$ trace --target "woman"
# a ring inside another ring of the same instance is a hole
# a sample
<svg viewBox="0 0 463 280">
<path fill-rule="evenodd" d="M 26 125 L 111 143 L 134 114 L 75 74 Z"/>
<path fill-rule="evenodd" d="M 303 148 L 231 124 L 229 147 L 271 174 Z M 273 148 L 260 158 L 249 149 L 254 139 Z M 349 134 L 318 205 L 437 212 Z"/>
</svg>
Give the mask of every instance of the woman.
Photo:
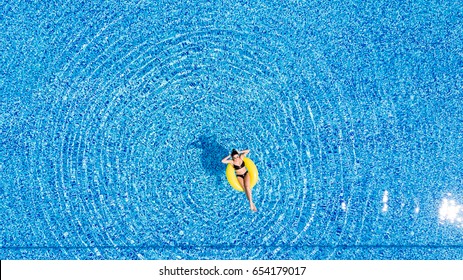
<svg viewBox="0 0 463 280">
<path fill-rule="evenodd" d="M 236 175 L 238 180 L 244 191 L 250 203 L 250 209 L 256 213 L 257 209 L 254 204 L 252 200 L 252 192 L 250 187 L 250 176 L 246 168 L 243 160 L 246 155 L 251 151 L 249 150 L 238 151 L 233 149 L 230 155 L 222 159 L 222 163 L 227 164 L 232 164 L 235 170 Z"/>
</svg>

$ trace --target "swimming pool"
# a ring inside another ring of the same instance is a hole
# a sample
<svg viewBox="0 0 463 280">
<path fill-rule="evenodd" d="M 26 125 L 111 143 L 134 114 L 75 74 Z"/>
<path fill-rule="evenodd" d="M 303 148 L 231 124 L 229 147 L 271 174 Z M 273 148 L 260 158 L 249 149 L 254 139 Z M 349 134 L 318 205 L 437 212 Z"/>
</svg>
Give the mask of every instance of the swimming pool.
<svg viewBox="0 0 463 280">
<path fill-rule="evenodd" d="M 124 1 L 103 1 L 30 4 L 7 1 L 2 6 L 0 44 L 2 48 L 0 130 L 1 259 L 463 259 L 463 97 L 462 3 L 458 1 L 435 2 L 370 1 L 223 1 L 219 6 L 209 1 Z M 260 180 L 252 193 L 259 212 L 251 213 L 244 195 L 230 188 L 225 177 L 225 166 L 219 161 L 233 149 L 251 149 L 250 158 L 258 165 Z"/>
</svg>

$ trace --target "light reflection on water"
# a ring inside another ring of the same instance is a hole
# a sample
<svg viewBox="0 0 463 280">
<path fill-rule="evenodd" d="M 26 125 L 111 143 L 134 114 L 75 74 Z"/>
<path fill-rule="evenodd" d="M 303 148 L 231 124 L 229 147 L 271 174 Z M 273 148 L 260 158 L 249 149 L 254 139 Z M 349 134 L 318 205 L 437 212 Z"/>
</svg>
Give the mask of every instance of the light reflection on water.
<svg viewBox="0 0 463 280">
<path fill-rule="evenodd" d="M 383 206 L 382 211 L 387 213 L 388 209 L 389 194 L 387 190 L 385 190 L 383 194 L 383 196 L 382 200 Z"/>
<path fill-rule="evenodd" d="M 463 205 L 456 203 L 458 202 L 450 196 L 449 194 L 450 198 L 443 198 L 439 210 L 439 219 L 441 224 L 448 222 L 455 225 L 460 228 L 463 228 Z"/>
</svg>

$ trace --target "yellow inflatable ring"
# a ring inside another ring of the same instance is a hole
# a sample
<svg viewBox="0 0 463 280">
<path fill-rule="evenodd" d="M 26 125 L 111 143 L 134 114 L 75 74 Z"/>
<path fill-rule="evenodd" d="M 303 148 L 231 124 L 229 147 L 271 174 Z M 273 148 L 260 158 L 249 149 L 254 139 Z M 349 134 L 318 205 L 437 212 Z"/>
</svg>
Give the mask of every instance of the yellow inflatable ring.
<svg viewBox="0 0 463 280">
<path fill-rule="evenodd" d="M 256 166 L 252 160 L 246 157 L 243 159 L 248 172 L 248 173 L 250 177 L 250 188 L 252 189 L 256 184 L 258 180 L 258 171 Z M 236 176 L 235 171 L 232 165 L 233 164 L 228 164 L 226 170 L 226 176 L 229 183 L 235 190 L 239 191 L 244 192 L 244 191 Z"/>
</svg>

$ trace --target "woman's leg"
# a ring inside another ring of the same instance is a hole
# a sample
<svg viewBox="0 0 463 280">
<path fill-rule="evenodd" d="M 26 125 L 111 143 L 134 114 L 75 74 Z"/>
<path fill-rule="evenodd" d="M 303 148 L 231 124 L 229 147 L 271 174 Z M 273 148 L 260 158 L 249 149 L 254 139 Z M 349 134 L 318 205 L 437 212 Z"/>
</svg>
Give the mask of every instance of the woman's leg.
<svg viewBox="0 0 463 280">
<path fill-rule="evenodd" d="M 243 186 L 245 186 L 243 178 L 239 176 L 236 176 L 238 180 L 238 181 L 243 189 L 244 191 L 245 189 L 245 187 Z"/>
<path fill-rule="evenodd" d="M 250 183 L 250 179 L 249 174 L 246 174 L 246 175 L 243 181 L 243 178 L 239 176 L 237 176 L 237 178 L 245 193 L 250 203 L 250 206 L 251 210 L 256 211 L 258 211 L 257 210 L 252 201 L 252 193 L 250 188 L 249 187 Z"/>
<path fill-rule="evenodd" d="M 250 203 L 250 207 L 252 211 L 257 211 L 257 209 L 254 204 L 252 198 L 252 191 L 250 187 L 250 176 L 248 172 L 245 176 L 244 181 L 244 189 L 247 197 Z"/>
</svg>

